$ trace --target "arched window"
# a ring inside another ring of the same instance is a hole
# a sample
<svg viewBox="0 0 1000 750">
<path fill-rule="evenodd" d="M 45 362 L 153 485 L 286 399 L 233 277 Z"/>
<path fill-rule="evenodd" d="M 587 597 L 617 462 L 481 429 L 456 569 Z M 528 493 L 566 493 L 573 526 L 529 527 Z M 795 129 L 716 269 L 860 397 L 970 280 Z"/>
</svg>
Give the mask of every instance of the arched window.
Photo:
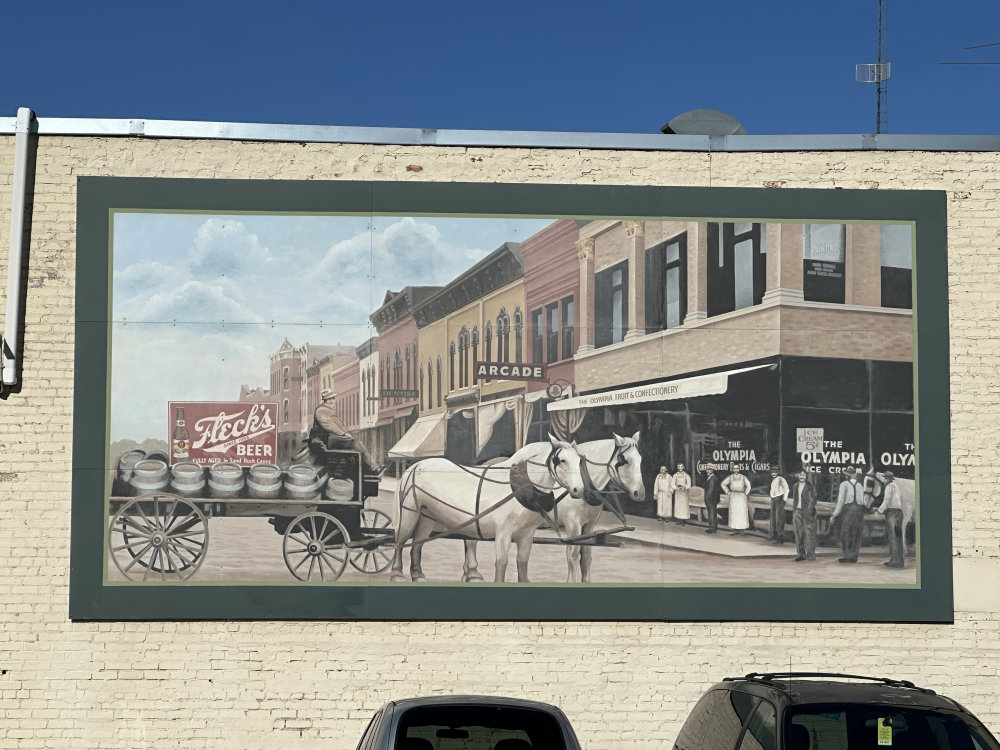
<svg viewBox="0 0 1000 750">
<path fill-rule="evenodd" d="M 410 350 L 409 345 L 406 345 L 404 358 L 405 358 L 405 382 L 404 388 L 408 389 L 412 389 L 411 380 L 410 357 Z"/>
<path fill-rule="evenodd" d="M 497 360 L 501 362 L 509 362 L 509 348 L 510 318 L 505 309 L 501 308 L 501 310 L 497 317 Z"/>
<path fill-rule="evenodd" d="M 449 392 L 455 390 L 455 358 L 456 350 L 455 343 L 451 342 L 449 346 Z"/>
<path fill-rule="evenodd" d="M 287 366 L 283 368 L 283 390 L 289 390 L 290 380 L 290 376 L 289 369 Z"/>
<path fill-rule="evenodd" d="M 393 389 L 402 389 L 403 365 L 400 351 L 397 346 L 395 352 L 393 370 Z M 400 398 L 397 397 L 393 399 L 393 403 L 399 403 Z"/>
<path fill-rule="evenodd" d="M 437 381 L 436 385 L 437 391 L 437 406 L 442 407 L 442 361 L 440 355 L 438 355 L 436 363 L 436 371 Z"/>
<path fill-rule="evenodd" d="M 520 364 L 523 360 L 523 315 L 521 309 L 517 307 L 514 313 L 515 345 L 515 361 Z"/>
<path fill-rule="evenodd" d="M 472 343 L 472 359 L 473 367 L 475 367 L 475 363 L 479 358 L 479 345 L 480 339 L 478 327 L 477 326 L 473 328 L 471 341 Z"/>
<path fill-rule="evenodd" d="M 422 362 L 419 367 L 419 391 L 420 395 L 418 400 L 421 404 L 423 400 L 424 389 L 425 385 L 424 376 L 424 370 Z"/>
<path fill-rule="evenodd" d="M 432 400 L 433 386 L 434 379 L 433 374 L 432 361 L 429 357 L 427 364 L 427 390 L 426 394 L 427 406 L 428 409 L 432 408 L 433 404 Z"/>
<path fill-rule="evenodd" d="M 459 333 L 458 340 L 459 363 L 458 367 L 459 373 L 459 387 L 464 389 L 469 383 L 468 374 L 470 338 L 468 330 L 464 325 Z"/>
<path fill-rule="evenodd" d="M 284 398 L 283 403 L 283 424 L 288 424 L 289 420 L 289 400 Z"/>
<path fill-rule="evenodd" d="M 492 357 L 492 349 L 493 329 L 491 321 L 487 321 L 485 328 L 485 361 L 491 361 Z"/>
</svg>

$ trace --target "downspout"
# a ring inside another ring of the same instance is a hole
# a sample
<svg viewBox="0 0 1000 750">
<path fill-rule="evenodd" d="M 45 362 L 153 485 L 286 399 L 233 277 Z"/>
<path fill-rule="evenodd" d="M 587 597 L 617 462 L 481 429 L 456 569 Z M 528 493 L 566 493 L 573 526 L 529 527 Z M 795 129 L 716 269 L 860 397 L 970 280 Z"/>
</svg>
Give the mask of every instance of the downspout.
<svg viewBox="0 0 1000 750">
<path fill-rule="evenodd" d="M 20 354 L 19 321 L 21 302 L 21 282 L 24 224 L 27 191 L 28 151 L 31 123 L 34 114 L 30 108 L 18 108 L 15 129 L 15 155 L 13 175 L 6 314 L 4 321 L 5 331 L 2 335 L 2 347 L 0 351 L 0 367 L 3 387 L 17 384 Z"/>
</svg>

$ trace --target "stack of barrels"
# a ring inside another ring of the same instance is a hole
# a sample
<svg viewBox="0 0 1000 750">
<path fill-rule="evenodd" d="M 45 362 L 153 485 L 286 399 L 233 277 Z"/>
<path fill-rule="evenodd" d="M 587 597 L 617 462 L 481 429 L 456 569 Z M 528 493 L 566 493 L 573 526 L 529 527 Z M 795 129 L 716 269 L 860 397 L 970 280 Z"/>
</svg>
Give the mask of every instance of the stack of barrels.
<svg viewBox="0 0 1000 750">
<path fill-rule="evenodd" d="M 349 501 L 355 499 L 355 482 L 348 478 L 328 478 L 309 463 L 296 463 L 283 470 L 275 464 L 261 463 L 245 468 L 233 462 L 218 462 L 206 468 L 192 461 L 182 461 L 171 466 L 167 454 L 162 451 L 145 452 L 135 448 L 119 456 L 115 465 L 112 496 L 134 496 L 167 492 L 187 498 L 204 498 L 218 500 L 238 498 L 267 499 L 314 500 L 323 496 L 330 500 Z"/>
</svg>

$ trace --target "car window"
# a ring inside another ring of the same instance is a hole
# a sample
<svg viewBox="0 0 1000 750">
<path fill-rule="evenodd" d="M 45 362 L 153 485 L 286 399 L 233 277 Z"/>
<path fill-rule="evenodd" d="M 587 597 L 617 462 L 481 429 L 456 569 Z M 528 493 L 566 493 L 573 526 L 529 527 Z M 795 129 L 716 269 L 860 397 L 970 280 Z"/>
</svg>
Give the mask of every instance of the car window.
<svg viewBox="0 0 1000 750">
<path fill-rule="evenodd" d="M 675 743 L 677 750 L 729 750 L 735 747 L 745 720 L 752 710 L 755 698 L 745 693 L 728 690 L 712 690 L 705 694 L 692 711 L 682 728 Z"/>
<path fill-rule="evenodd" d="M 373 716 L 365 730 L 357 746 L 357 750 L 370 750 L 378 722 L 383 712 L 380 710 Z"/>
<path fill-rule="evenodd" d="M 397 733 L 395 750 L 518 750 L 562 750 L 566 748 L 560 723 L 555 717 L 544 711 L 519 707 L 478 705 L 471 706 L 453 705 L 437 705 L 412 708 L 402 716 Z"/>
<path fill-rule="evenodd" d="M 743 739 L 738 750 L 776 750 L 776 711 L 772 703 L 766 700 L 761 700 L 756 710 L 748 723 Z"/>
<path fill-rule="evenodd" d="M 788 750 L 818 750 L 880 750 L 885 747 L 894 750 L 1000 750 L 1000 746 L 978 722 L 959 712 L 862 704 L 854 705 L 837 704 L 794 708 L 790 720 Z"/>
</svg>

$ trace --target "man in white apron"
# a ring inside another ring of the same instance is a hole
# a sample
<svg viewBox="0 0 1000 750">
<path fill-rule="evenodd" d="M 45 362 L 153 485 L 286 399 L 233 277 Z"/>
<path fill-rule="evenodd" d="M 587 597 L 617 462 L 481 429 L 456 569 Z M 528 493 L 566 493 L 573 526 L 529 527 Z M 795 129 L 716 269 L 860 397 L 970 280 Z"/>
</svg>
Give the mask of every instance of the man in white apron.
<svg viewBox="0 0 1000 750">
<path fill-rule="evenodd" d="M 656 509 L 657 517 L 664 520 L 669 520 L 672 516 L 672 503 L 673 483 L 671 475 L 667 471 L 667 467 L 663 464 L 654 482 L 654 495 L 656 502 Z"/>
<path fill-rule="evenodd" d="M 689 492 L 691 485 L 691 477 L 684 469 L 684 463 L 678 463 L 676 473 L 672 476 L 674 489 L 673 506 L 673 513 L 675 522 L 681 525 L 686 525 L 690 517 Z"/>
</svg>

